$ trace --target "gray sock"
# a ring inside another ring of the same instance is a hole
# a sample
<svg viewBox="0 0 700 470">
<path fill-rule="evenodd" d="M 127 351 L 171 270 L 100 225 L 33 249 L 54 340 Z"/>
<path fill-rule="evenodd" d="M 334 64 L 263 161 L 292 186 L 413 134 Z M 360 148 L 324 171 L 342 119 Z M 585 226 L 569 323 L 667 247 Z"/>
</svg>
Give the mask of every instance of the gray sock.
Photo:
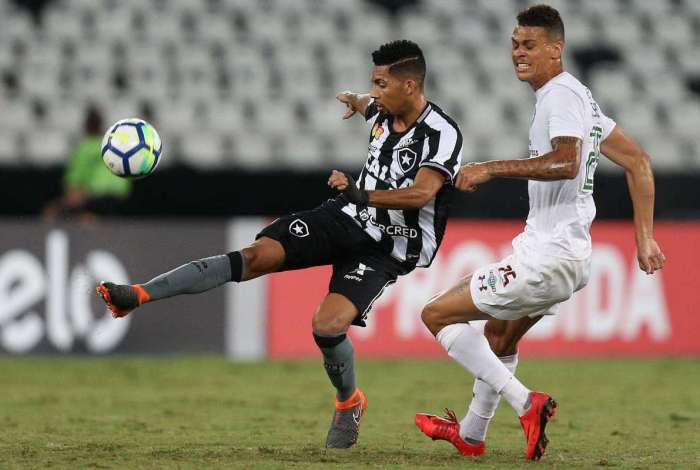
<svg viewBox="0 0 700 470">
<path fill-rule="evenodd" d="M 219 255 L 190 262 L 168 272 L 160 275 L 142 285 L 150 297 L 151 301 L 183 294 L 194 294 L 203 292 L 219 286 L 231 280 L 231 263 L 228 255 Z"/>
<path fill-rule="evenodd" d="M 350 338 L 345 334 L 334 336 L 325 336 L 314 332 L 314 338 L 322 353 L 324 358 L 324 366 L 329 377 L 333 385 L 337 390 L 337 400 L 342 401 L 347 400 L 355 390 L 356 386 L 354 371 L 354 350 Z"/>
</svg>

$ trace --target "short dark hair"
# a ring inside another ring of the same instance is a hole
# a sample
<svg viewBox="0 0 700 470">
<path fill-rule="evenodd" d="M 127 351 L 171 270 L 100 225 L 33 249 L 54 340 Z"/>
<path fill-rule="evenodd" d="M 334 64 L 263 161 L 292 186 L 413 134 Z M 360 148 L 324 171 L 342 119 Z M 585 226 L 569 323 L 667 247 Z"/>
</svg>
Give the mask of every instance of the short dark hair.
<svg viewBox="0 0 700 470">
<path fill-rule="evenodd" d="M 517 16 L 518 25 L 523 26 L 542 27 L 547 31 L 551 38 L 558 40 L 565 40 L 565 34 L 563 22 L 559 13 L 556 9 L 547 5 L 540 4 L 532 6 L 520 12 Z"/>
<path fill-rule="evenodd" d="M 372 53 L 373 63 L 378 66 L 389 65 L 389 72 L 396 75 L 407 74 L 413 75 L 417 79 L 419 87 L 422 88 L 426 73 L 426 62 L 422 51 L 416 43 L 408 40 L 397 40 L 382 45 Z"/>
</svg>

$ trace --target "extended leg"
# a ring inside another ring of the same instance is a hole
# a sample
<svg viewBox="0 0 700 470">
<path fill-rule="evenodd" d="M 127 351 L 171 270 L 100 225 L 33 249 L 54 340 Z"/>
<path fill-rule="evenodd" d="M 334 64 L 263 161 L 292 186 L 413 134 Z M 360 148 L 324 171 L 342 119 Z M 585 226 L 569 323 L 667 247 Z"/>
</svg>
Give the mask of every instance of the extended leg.
<svg viewBox="0 0 700 470">
<path fill-rule="evenodd" d="M 119 285 L 103 281 L 96 289 L 105 301 L 115 317 L 122 317 L 144 303 L 184 294 L 194 294 L 207 291 L 230 281 L 237 282 L 248 280 L 278 270 L 284 261 L 285 253 L 281 243 L 268 237 L 262 237 L 243 250 L 193 261 L 158 276 L 143 284 Z"/>
</svg>

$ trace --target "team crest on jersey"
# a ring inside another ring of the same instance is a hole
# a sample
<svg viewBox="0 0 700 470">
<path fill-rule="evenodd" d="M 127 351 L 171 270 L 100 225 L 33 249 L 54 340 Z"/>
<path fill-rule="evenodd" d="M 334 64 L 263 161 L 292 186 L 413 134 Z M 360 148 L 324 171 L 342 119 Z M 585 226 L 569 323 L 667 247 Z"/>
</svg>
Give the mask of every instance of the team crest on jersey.
<svg viewBox="0 0 700 470">
<path fill-rule="evenodd" d="M 380 123 L 376 122 L 375 122 L 374 126 L 373 126 L 371 131 L 371 135 L 373 139 L 377 139 L 381 137 L 381 136 L 384 132 L 384 129 Z"/>
<path fill-rule="evenodd" d="M 417 160 L 417 156 L 416 152 L 412 150 L 407 148 L 403 148 L 397 152 L 397 156 L 401 169 L 403 173 L 407 173 L 411 171 L 414 167 Z"/>
<path fill-rule="evenodd" d="M 289 232 L 293 235 L 297 237 L 302 238 L 309 236 L 309 230 L 308 226 L 305 222 L 300 219 L 295 219 L 289 226 Z"/>
<path fill-rule="evenodd" d="M 493 293 L 494 291 L 495 293 L 496 289 L 497 278 L 492 270 L 489 271 L 489 276 L 487 280 L 487 282 Z"/>
</svg>

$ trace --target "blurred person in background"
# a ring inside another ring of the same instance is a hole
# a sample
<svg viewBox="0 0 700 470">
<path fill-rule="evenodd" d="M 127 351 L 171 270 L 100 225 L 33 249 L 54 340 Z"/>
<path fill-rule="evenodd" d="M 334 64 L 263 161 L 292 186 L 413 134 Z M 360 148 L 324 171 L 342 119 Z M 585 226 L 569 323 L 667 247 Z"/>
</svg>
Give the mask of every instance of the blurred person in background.
<svg viewBox="0 0 700 470">
<path fill-rule="evenodd" d="M 52 222 L 60 218 L 78 218 L 84 221 L 94 220 L 96 216 L 114 214 L 128 197 L 131 191 L 132 184 L 130 180 L 118 177 L 111 173 L 103 162 L 101 155 L 101 141 L 105 130 L 101 112 L 92 104 L 86 111 L 84 126 L 84 134 L 69 160 L 63 179 L 64 193 L 56 200 L 49 203 L 42 213 L 43 219 L 48 222 Z"/>
<path fill-rule="evenodd" d="M 666 259 L 653 236 L 654 182 L 649 156 L 614 121 L 603 114 L 588 88 L 563 69 L 564 26 L 558 11 L 546 5 L 537 5 L 520 12 L 512 37 L 512 62 L 518 79 L 528 83 L 536 94 L 536 103 L 529 134 L 529 158 L 468 164 L 461 168 L 456 184 L 458 189 L 471 192 L 494 177 L 528 179 L 530 210 L 524 232 L 513 239 L 513 254 L 500 261 L 476 270 L 453 287 L 431 299 L 422 312 L 423 322 L 451 357 L 476 378 L 468 414 L 460 423 L 451 410 L 446 418 L 428 414 L 415 415 L 416 424 L 428 437 L 450 441 L 463 455 L 482 455 L 487 427 L 502 395 L 517 413 L 526 437 L 525 459 L 540 460 L 548 443 L 544 428 L 558 405 L 549 394 L 529 390 L 514 375 L 518 361 L 518 342 L 527 331 L 545 315 L 555 315 L 559 305 L 585 286 L 589 280 L 592 248 L 590 230 L 596 211 L 593 195 L 594 173 L 601 153 L 625 169 L 634 211 L 635 234 L 639 267 L 648 274 L 662 268 Z M 469 324 L 475 320 L 487 320 L 483 335 Z"/>
</svg>

